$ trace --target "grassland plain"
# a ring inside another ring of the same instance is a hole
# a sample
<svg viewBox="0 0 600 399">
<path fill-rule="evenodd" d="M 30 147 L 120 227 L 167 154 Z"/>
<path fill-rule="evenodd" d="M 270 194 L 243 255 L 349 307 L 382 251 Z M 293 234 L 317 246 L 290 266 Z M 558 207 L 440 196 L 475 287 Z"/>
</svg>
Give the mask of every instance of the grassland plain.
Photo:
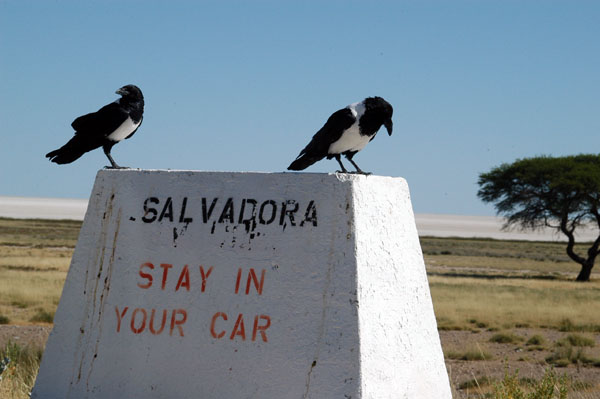
<svg viewBox="0 0 600 399">
<path fill-rule="evenodd" d="M 52 316 L 55 312 L 80 228 L 82 222 L 70 221 L 0 219 L 0 322 L 15 324 L 27 324 L 33 322 L 52 322 Z"/>
<path fill-rule="evenodd" d="M 507 381 L 516 382 L 519 389 L 530 390 L 542 381 L 548 381 L 546 369 L 554 366 L 558 375 L 565 373 L 569 397 L 576 399 L 600 398 L 600 298 L 600 271 L 593 272 L 590 284 L 572 282 L 579 268 L 564 255 L 564 244 L 560 243 L 421 237 L 421 241 L 448 371 L 451 378 L 455 398 L 508 398 L 516 395 L 498 396 L 495 392 L 508 392 L 501 386 Z M 0 398 L 26 398 L 37 371 L 37 366 L 61 292 L 81 223 L 75 221 L 25 220 L 0 219 L 0 359 L 7 355 L 13 359 L 0 384 Z"/>
<path fill-rule="evenodd" d="M 591 283 L 574 283 L 579 267 L 566 256 L 564 243 L 421 237 L 421 241 L 436 315 L 448 371 L 451 379 L 455 398 L 516 397 L 495 395 L 494 391 L 502 381 L 519 370 L 519 375 L 514 379 L 525 390 L 531 390 L 536 382 L 540 382 L 551 367 L 560 375 L 564 375 L 569 398 L 600 398 L 600 309 L 600 282 L 593 272 Z M 582 252 L 588 249 L 585 245 L 579 245 L 576 250 Z"/>
</svg>

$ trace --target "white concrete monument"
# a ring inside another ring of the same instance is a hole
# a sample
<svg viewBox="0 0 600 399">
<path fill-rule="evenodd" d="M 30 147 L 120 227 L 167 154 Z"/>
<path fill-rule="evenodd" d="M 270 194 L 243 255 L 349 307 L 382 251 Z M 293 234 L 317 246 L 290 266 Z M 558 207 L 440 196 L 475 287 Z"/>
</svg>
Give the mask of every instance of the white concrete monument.
<svg viewBox="0 0 600 399">
<path fill-rule="evenodd" d="M 450 399 L 451 395 L 407 185 L 402 178 L 341 174 L 249 173 L 125 170 L 99 171 L 32 396 L 39 399 L 92 398 L 172 398 L 264 399 L 309 398 L 322 399 L 365 398 Z"/>
</svg>

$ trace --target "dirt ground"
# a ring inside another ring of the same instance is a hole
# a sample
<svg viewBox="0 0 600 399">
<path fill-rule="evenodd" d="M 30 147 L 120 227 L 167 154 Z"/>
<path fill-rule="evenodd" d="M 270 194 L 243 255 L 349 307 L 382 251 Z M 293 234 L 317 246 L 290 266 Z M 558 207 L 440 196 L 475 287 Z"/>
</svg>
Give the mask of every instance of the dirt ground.
<svg viewBox="0 0 600 399">
<path fill-rule="evenodd" d="M 480 391 L 477 387 L 458 389 L 467 382 L 486 381 L 483 377 L 494 380 L 501 380 L 506 372 L 513 374 L 518 370 L 519 379 L 526 379 L 539 380 L 551 366 L 544 360 L 558 349 L 557 343 L 572 333 L 562 332 L 550 329 L 537 329 L 521 328 L 510 330 L 512 334 L 523 338 L 522 341 L 503 344 L 490 342 L 490 338 L 499 332 L 483 331 L 474 332 L 468 331 L 440 331 L 442 345 L 446 354 L 450 351 L 462 352 L 467 347 L 480 349 L 493 356 L 491 360 L 483 360 L 471 361 L 446 359 L 446 365 L 454 390 L 458 393 L 460 398 L 477 397 Z M 600 366 L 586 365 L 581 364 L 570 364 L 566 367 L 554 367 L 556 374 L 560 376 L 566 374 L 580 395 L 573 397 L 600 398 Z M 595 346 L 582 348 L 587 358 L 600 359 L 600 334 L 584 333 L 575 333 L 595 340 Z M 544 337 L 545 343 L 541 346 L 526 345 L 527 340 L 536 335 Z M 574 347 L 575 354 L 581 347 Z M 486 392 L 492 387 L 489 386 L 482 391 Z"/>
<path fill-rule="evenodd" d="M 4 348 L 9 341 L 20 345 L 21 346 L 26 346 L 30 345 L 36 347 L 44 347 L 49 334 L 52 328 L 50 325 L 29 325 L 25 326 L 9 325 L 0 325 L 0 348 Z"/>
<path fill-rule="evenodd" d="M 544 360 L 556 350 L 556 343 L 570 334 L 548 329 L 534 329 L 522 328 L 510 330 L 511 334 L 524 338 L 519 342 L 503 344 L 490 342 L 490 338 L 497 332 L 483 330 L 479 331 L 439 331 L 444 352 L 464 352 L 466 348 L 477 348 L 492 356 L 491 360 L 466 361 L 446 359 L 446 365 L 455 393 L 455 399 L 464 398 L 479 398 L 481 393 L 490 390 L 489 386 L 481 388 L 474 387 L 459 389 L 465 382 L 476 380 L 485 385 L 483 377 L 500 380 L 506 372 L 513 373 L 519 369 L 519 378 L 540 380 L 549 366 Z M 23 345 L 44 346 L 51 329 L 50 325 L 32 325 L 26 326 L 0 325 L 0 348 L 10 341 Z M 580 385 L 581 397 L 590 398 L 600 398 L 600 367 L 571 364 L 567 367 L 555 368 L 558 375 L 565 373 Z M 600 334 L 580 334 L 595 339 L 596 345 L 584 349 L 586 355 L 591 358 L 600 359 Z M 542 335 L 545 341 L 543 350 L 531 350 L 531 346 L 525 345 L 526 341 L 534 335 Z"/>
</svg>

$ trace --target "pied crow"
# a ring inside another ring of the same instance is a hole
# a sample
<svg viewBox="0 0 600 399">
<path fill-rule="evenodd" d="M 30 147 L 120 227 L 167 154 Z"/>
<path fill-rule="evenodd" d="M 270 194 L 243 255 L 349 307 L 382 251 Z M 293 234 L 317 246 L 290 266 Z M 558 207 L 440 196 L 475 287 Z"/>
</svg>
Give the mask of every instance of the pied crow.
<svg viewBox="0 0 600 399">
<path fill-rule="evenodd" d="M 353 173 L 346 170 L 341 160 L 341 155 L 345 156 L 356 169 L 356 173 L 370 174 L 362 171 L 352 159 L 355 154 L 366 146 L 375 136 L 383 124 L 391 137 L 393 125 L 392 121 L 393 107 L 381 97 L 369 97 L 361 102 L 355 103 L 333 113 L 322 128 L 315 134 L 310 142 L 300 153 L 296 159 L 289 165 L 288 170 L 302 170 L 324 158 L 330 159 L 335 158 L 339 164 L 343 173 Z"/>
<path fill-rule="evenodd" d="M 141 91 L 136 85 L 126 85 L 115 91 L 122 97 L 116 101 L 103 107 L 99 110 L 76 118 L 71 125 L 75 131 L 74 136 L 62 147 L 45 155 L 50 161 L 60 164 L 71 163 L 89 151 L 102 147 L 111 164 L 110 168 L 121 168 L 113 159 L 110 153 L 112 147 L 121 140 L 130 138 L 137 130 L 142 123 L 144 107 L 144 99 Z"/>
</svg>

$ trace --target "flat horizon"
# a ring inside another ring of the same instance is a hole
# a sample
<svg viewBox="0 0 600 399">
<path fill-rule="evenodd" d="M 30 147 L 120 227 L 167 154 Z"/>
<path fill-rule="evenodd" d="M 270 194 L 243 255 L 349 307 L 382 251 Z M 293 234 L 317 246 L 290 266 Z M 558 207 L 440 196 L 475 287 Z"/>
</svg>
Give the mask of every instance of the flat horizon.
<svg viewBox="0 0 600 399">
<path fill-rule="evenodd" d="M 547 228 L 534 231 L 528 230 L 524 231 L 514 228 L 507 230 L 503 229 L 504 218 L 496 216 L 482 215 L 465 215 L 433 213 L 415 213 L 415 222 L 420 236 L 472 238 L 487 238 L 503 240 L 546 241 L 566 241 L 566 237 L 553 229 Z M 47 197 L 7 196 L 0 195 L 0 217 L 26 219 L 83 220 L 87 209 L 88 199 Z M 596 228 L 582 227 L 576 233 L 576 239 L 580 242 L 590 242 L 595 240 L 599 234 Z"/>
</svg>

